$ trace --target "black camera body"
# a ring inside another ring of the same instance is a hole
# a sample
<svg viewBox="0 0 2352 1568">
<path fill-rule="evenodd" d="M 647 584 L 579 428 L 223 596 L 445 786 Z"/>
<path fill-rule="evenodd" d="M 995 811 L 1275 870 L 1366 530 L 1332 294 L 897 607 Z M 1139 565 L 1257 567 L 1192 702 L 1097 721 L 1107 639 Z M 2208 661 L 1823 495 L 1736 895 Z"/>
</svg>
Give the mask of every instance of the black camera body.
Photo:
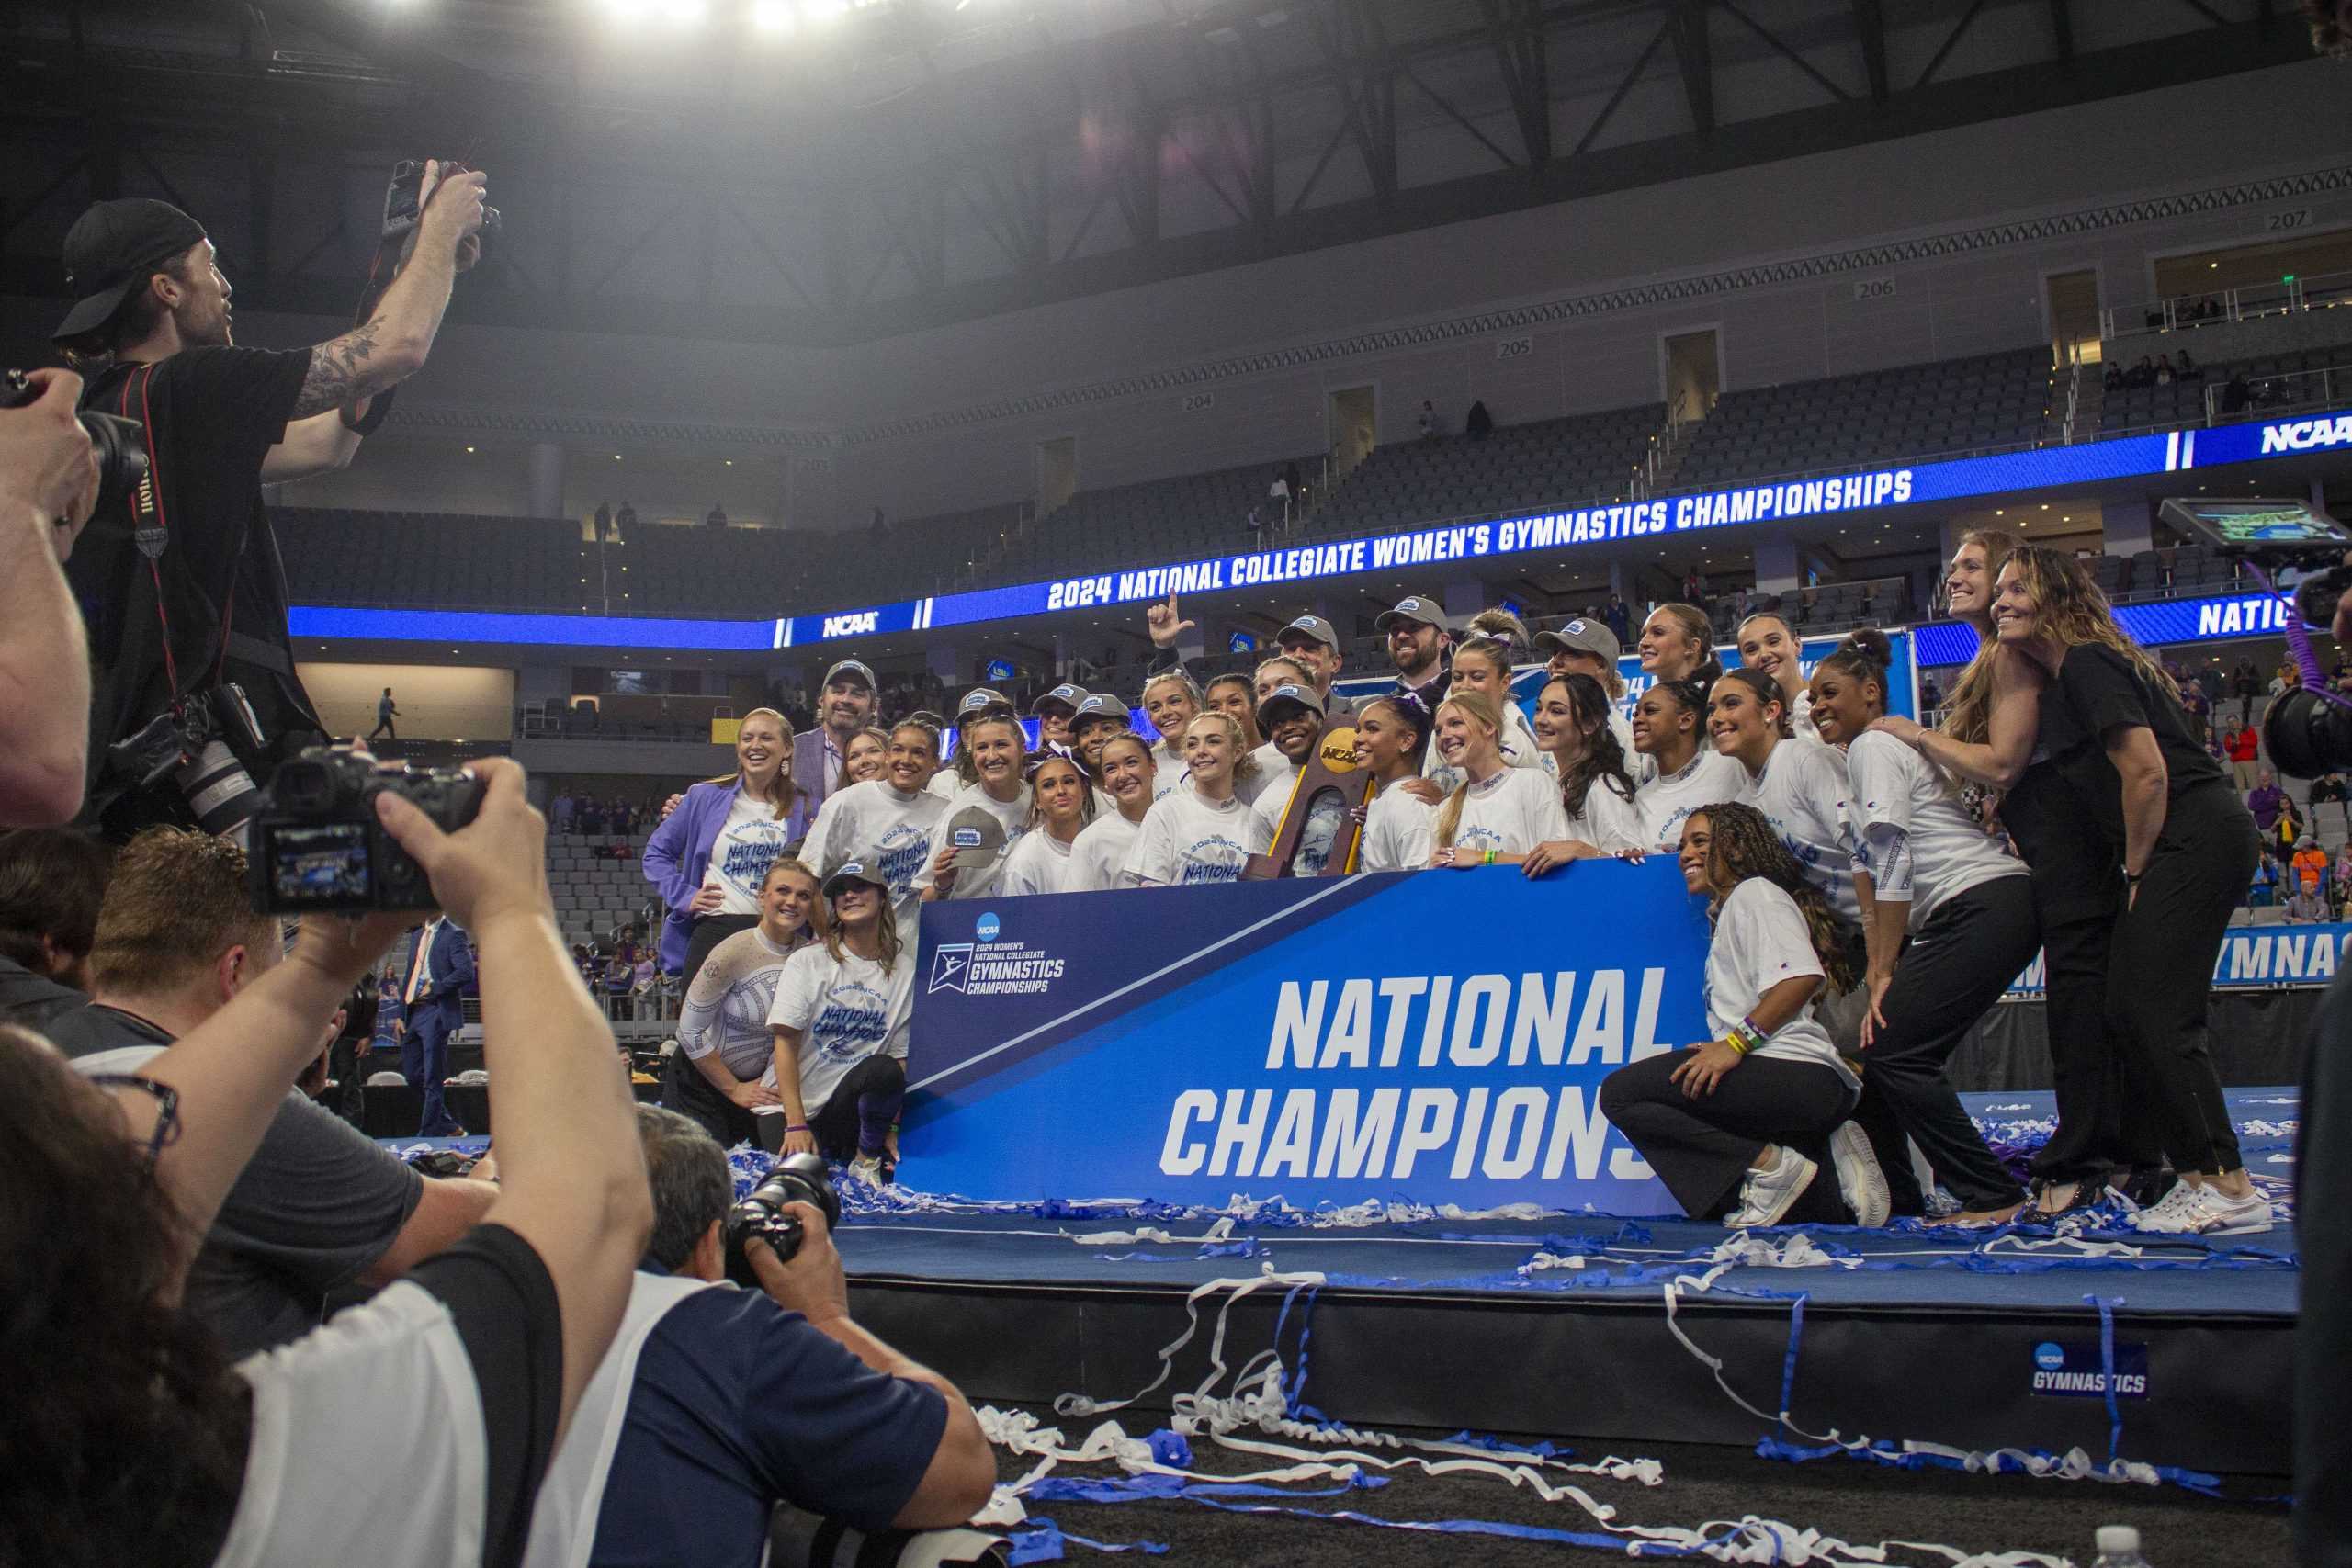
<svg viewBox="0 0 2352 1568">
<path fill-rule="evenodd" d="M 779 1156 L 765 1178 L 728 1212 L 723 1227 L 726 1276 L 749 1290 L 761 1288 L 746 1255 L 745 1243 L 755 1237 L 765 1242 L 780 1260 L 787 1261 L 797 1255 L 804 1235 L 803 1222 L 785 1206 L 795 1201 L 808 1203 L 824 1214 L 829 1229 L 839 1224 L 840 1205 L 825 1159 L 812 1153 Z"/>
<path fill-rule="evenodd" d="M 130 788 L 143 788 L 155 784 L 182 767 L 197 761 L 211 740 L 226 741 L 232 752 L 252 755 L 263 748 L 267 739 L 241 683 L 231 682 L 184 695 L 135 731 L 107 746 L 103 775 Z"/>
<path fill-rule="evenodd" d="M 434 908 L 433 893 L 421 866 L 379 826 L 375 798 L 392 793 L 414 805 L 445 831 L 454 832 L 474 820 L 484 786 L 462 769 L 383 768 L 366 753 L 347 746 L 311 747 L 281 765 L 266 791 L 266 804 L 250 824 L 249 874 L 255 909 L 266 912 L 412 910 Z"/>
<path fill-rule="evenodd" d="M 96 516 L 120 508 L 149 475 L 149 463 L 142 424 L 136 420 L 85 410 L 77 416 L 95 446 L 101 477 L 98 495 L 92 515 Z M 0 373 L 0 409 L 18 408 L 37 400 L 40 394 L 22 370 L 9 369 Z"/>
<path fill-rule="evenodd" d="M 424 160 L 404 160 L 395 164 L 387 193 L 383 228 L 385 238 L 404 238 L 418 224 L 424 201 L 423 183 L 427 167 Z M 484 242 L 500 231 L 502 219 L 498 209 L 485 205 L 481 235 Z M 467 173 L 467 165 L 455 160 L 441 160 L 445 173 Z"/>
<path fill-rule="evenodd" d="M 2309 641 L 2309 628 L 2330 628 L 2338 602 L 2352 586 L 2352 532 L 2302 501 L 2184 497 L 2165 501 L 2158 514 L 2186 534 L 2208 541 L 2222 556 L 2243 561 L 2267 586 L 2275 574 L 2291 568 L 2304 574 L 2295 585 L 2290 614 L 2282 628 L 2304 681 L 2271 703 L 2263 719 L 2264 749 L 2279 770 L 2293 777 L 2310 779 L 2325 773 L 2352 770 L 2352 699 L 2327 689 Z"/>
</svg>

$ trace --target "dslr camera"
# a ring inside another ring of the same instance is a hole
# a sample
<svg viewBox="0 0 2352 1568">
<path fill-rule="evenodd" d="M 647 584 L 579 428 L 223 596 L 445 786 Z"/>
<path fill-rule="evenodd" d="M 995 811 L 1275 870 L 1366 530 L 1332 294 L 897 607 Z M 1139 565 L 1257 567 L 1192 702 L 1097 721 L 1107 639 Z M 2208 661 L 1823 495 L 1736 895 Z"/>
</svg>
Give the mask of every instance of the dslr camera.
<svg viewBox="0 0 2352 1568">
<path fill-rule="evenodd" d="M 730 1280 L 754 1291 L 761 1287 L 745 1253 L 746 1244 L 754 1237 L 765 1241 L 780 1260 L 791 1260 L 801 1246 L 805 1229 L 802 1221 L 785 1207 L 795 1201 L 808 1203 L 824 1214 L 829 1229 L 839 1224 L 840 1207 L 826 1162 L 819 1154 L 797 1154 L 780 1156 L 762 1181 L 727 1213 L 723 1228 L 725 1271 Z"/>
<path fill-rule="evenodd" d="M 396 794 L 418 807 L 445 831 L 453 832 L 472 822 L 480 807 L 483 785 L 464 770 L 383 766 L 351 746 L 310 747 L 280 766 L 265 794 L 264 808 L 252 819 L 249 842 L 249 882 L 257 911 L 273 913 L 426 909 L 435 902 L 424 870 L 379 824 L 374 802 L 379 795 Z"/>
<path fill-rule="evenodd" d="M 2205 540 L 2224 557 L 2241 560 L 2278 602 L 2276 623 L 2288 640 L 2302 682 L 2271 704 L 2263 722 L 2265 750 L 2281 771 L 2299 779 L 2352 768 L 2352 699 L 2332 688 L 2310 643 L 2310 627 L 2329 628 L 2338 602 L 2352 583 L 2352 531 L 2301 501 L 2170 498 L 2158 514 L 2186 534 Z M 2301 574 L 2290 595 L 2273 586 L 2274 575 L 2291 569 Z"/>
<path fill-rule="evenodd" d="M 95 448 L 102 478 L 93 517 L 119 509 L 146 479 L 150 468 L 141 423 L 119 416 L 85 411 L 78 416 Z M 21 369 L 0 371 L 0 409 L 18 408 L 38 400 L 39 393 Z"/>
</svg>

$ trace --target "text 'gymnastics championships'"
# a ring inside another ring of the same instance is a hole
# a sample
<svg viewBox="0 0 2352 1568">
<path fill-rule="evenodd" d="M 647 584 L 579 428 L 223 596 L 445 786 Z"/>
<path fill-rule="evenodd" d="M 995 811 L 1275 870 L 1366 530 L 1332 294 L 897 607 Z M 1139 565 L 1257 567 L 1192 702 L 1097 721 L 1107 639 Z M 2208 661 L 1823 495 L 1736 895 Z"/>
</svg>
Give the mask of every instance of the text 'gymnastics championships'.
<svg viewBox="0 0 2352 1568">
<path fill-rule="evenodd" d="M 1714 493 L 1614 504 L 1506 520 L 1451 525 L 1405 534 L 1268 551 L 1068 580 L 1049 585 L 1048 611 L 1130 603 L 1180 593 L 1203 593 L 1555 547 L 1909 502 L 1913 491 L 1910 469 L 1766 485 Z"/>
</svg>

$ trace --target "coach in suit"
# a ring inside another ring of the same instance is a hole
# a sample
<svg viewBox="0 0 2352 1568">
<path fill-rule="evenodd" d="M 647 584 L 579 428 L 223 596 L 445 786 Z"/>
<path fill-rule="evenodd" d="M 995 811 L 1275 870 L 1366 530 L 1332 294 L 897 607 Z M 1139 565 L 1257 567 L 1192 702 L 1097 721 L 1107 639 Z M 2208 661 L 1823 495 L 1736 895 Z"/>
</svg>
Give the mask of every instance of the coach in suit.
<svg viewBox="0 0 2352 1568">
<path fill-rule="evenodd" d="M 410 963 L 397 997 L 401 1073 L 424 1093 L 420 1136 L 448 1136 L 462 1131 L 444 1104 L 443 1082 L 447 1070 L 448 1035 L 462 1025 L 462 990 L 475 980 L 475 964 L 469 937 L 445 917 L 436 917 L 409 938 Z"/>
<path fill-rule="evenodd" d="M 791 767 L 796 787 L 812 809 L 827 796 L 842 787 L 842 772 L 846 745 L 873 720 L 876 705 L 876 686 L 871 669 L 854 659 L 840 660 L 828 671 L 818 699 L 818 723 L 795 736 Z"/>
</svg>

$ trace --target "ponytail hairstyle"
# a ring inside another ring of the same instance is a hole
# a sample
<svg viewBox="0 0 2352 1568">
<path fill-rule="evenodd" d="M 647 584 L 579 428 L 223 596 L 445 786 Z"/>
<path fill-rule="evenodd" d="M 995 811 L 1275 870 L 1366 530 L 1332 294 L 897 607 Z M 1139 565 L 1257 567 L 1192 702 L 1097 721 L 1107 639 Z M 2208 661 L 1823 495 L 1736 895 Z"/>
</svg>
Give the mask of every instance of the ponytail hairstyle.
<svg viewBox="0 0 2352 1568">
<path fill-rule="evenodd" d="M 1707 701 L 1711 702 L 1713 690 L 1728 682 L 1739 683 L 1753 695 L 1758 704 L 1776 706 L 1781 710 L 1775 729 L 1778 738 L 1784 740 L 1793 738 L 1792 702 L 1773 678 L 1755 670 L 1743 666 L 1724 672 L 1710 690 Z"/>
<path fill-rule="evenodd" d="M 1710 920 L 1718 918 L 1724 901 L 1740 882 L 1761 876 L 1792 896 L 1804 914 L 1811 945 L 1822 964 L 1831 993 L 1850 992 L 1859 979 L 1849 955 L 1853 929 L 1836 913 L 1757 807 L 1735 803 L 1717 803 L 1700 809 L 1711 821 L 1706 878 L 1713 896 L 1709 908 Z"/>
<path fill-rule="evenodd" d="M 1672 699 L 1682 711 L 1692 716 L 1696 721 L 1693 732 L 1694 746 L 1704 746 L 1707 742 L 1704 728 L 1709 687 L 1691 678 L 1657 682 L 1649 690 Z"/>
<path fill-rule="evenodd" d="M 774 708 L 763 706 L 747 711 L 741 720 L 764 716 L 774 719 L 784 739 L 787 752 L 786 761 L 780 767 L 769 799 L 773 807 L 774 820 L 782 820 L 789 815 L 800 792 L 791 768 L 789 753 L 795 739 L 789 722 L 783 714 Z M 740 769 L 734 774 L 718 776 L 703 782 L 713 784 L 741 785 L 745 777 Z"/>
<path fill-rule="evenodd" d="M 1863 685 L 1875 684 L 1880 688 L 1879 710 L 1883 715 L 1888 700 L 1888 673 L 1892 658 L 1891 641 L 1883 632 L 1874 627 L 1862 627 L 1851 633 L 1815 668 L 1827 667 Z"/>
<path fill-rule="evenodd" d="M 1793 650 L 1801 646 L 1792 626 L 1778 607 L 1779 601 L 1773 600 L 1771 608 L 1760 608 L 1751 612 L 1739 622 L 1734 637 L 1735 646 L 1744 645 L 1747 629 L 1757 623 L 1769 621 L 1779 625 Z M 1792 672 L 1799 688 L 1803 687 L 1804 678 L 1801 669 L 1794 668 L 1796 661 L 1792 660 Z M 1794 699 L 1784 691 L 1783 703 L 1792 703 Z"/>
<path fill-rule="evenodd" d="M 1130 743 L 1135 746 L 1156 775 L 1159 761 L 1156 747 L 1133 729 L 1116 732 L 1105 741 L 1099 753 L 1096 766 L 1087 771 L 1091 783 L 1097 787 L 1103 787 L 1106 775 L 1110 750 L 1124 743 Z M 1094 805 L 1091 791 L 1089 796 L 1089 820 L 1092 819 Z"/>
<path fill-rule="evenodd" d="M 1307 686 L 1314 685 L 1313 678 L 1297 660 L 1286 654 L 1275 654 L 1261 660 L 1252 669 L 1252 710 L 1254 714 L 1256 703 L 1255 681 L 1271 667 L 1279 665 L 1291 671 L 1296 678 L 1295 683 Z"/>
<path fill-rule="evenodd" d="M 1383 708 L 1393 714 L 1400 724 L 1414 734 L 1415 739 L 1408 750 L 1408 755 L 1419 755 L 1425 751 L 1433 728 L 1434 716 L 1423 701 L 1411 693 L 1395 693 L 1370 699 L 1359 708 L 1359 715 L 1374 707 Z"/>
<path fill-rule="evenodd" d="M 1490 607 L 1476 614 L 1465 624 L 1463 636 L 1453 647 L 1454 656 L 1468 650 L 1482 653 L 1496 662 L 1508 684 L 1514 665 L 1526 658 L 1530 637 L 1522 621 L 1508 610 Z"/>
<path fill-rule="evenodd" d="M 1942 731 L 1963 743 L 1985 743 L 1989 735 L 1989 718 L 1994 698 L 1994 668 L 1997 640 L 1980 626 L 1978 650 L 1952 689 L 1945 706 Z M 1983 529 L 1963 533 L 1954 547 L 1955 559 L 1960 550 L 1973 546 L 1985 552 L 1987 583 L 1994 581 L 2018 544 L 2015 537 L 2003 530 Z"/>
<path fill-rule="evenodd" d="M 1192 722 L 1195 724 L 1210 719 L 1221 725 L 1230 734 L 1235 752 L 1235 761 L 1231 776 L 1236 784 L 1258 776 L 1260 769 L 1239 724 L 1231 715 L 1219 708 L 1204 707 Z M 1279 661 L 1287 664 L 1292 662 L 1285 659 Z M 1267 663 L 1277 662 L 1271 659 Z"/>
<path fill-rule="evenodd" d="M 1035 777 L 1047 767 L 1057 764 L 1068 766 L 1074 772 L 1080 785 L 1080 827 L 1093 822 L 1096 813 L 1094 792 L 1096 781 L 1084 762 L 1075 757 L 1049 751 L 1036 758 L 1026 770 L 1025 779 L 1031 786 L 1032 797 L 1026 822 L 1028 829 L 1043 828 L 1044 818 L 1042 805 L 1035 790 Z"/>
<path fill-rule="evenodd" d="M 1437 715 L 1442 716 L 1447 707 L 1458 708 L 1477 724 L 1485 728 L 1498 745 L 1503 732 L 1501 716 L 1497 705 L 1481 693 L 1464 690 L 1451 693 L 1438 706 Z M 1464 782 L 1457 786 L 1440 808 L 1432 831 L 1437 847 L 1452 847 L 1471 784 L 1465 773 Z"/>
<path fill-rule="evenodd" d="M 1723 673 L 1723 666 L 1713 651 L 1713 625 L 1707 615 L 1695 606 L 1679 602 L 1670 602 L 1657 604 L 1652 612 L 1653 616 L 1663 615 L 1673 620 L 1700 650 L 1701 661 L 1686 679 L 1695 682 L 1703 689 L 1712 685 Z"/>
<path fill-rule="evenodd" d="M 898 929 L 892 899 L 888 887 L 874 887 L 877 899 L 878 961 L 886 976 L 891 973 L 903 949 L 902 938 Z M 846 963 L 847 955 L 841 924 L 837 919 L 828 918 L 824 923 L 821 939 L 829 954 L 836 964 Z M 831 916 L 830 901 L 822 901 L 827 914 Z"/>
<path fill-rule="evenodd" d="M 1561 686 L 1570 708 L 1572 720 L 1585 739 L 1584 757 L 1560 778 L 1564 806 L 1571 818 L 1583 815 L 1592 785 L 1604 782 L 1623 800 L 1631 802 L 1634 792 L 1622 745 L 1608 721 L 1611 704 L 1604 688 L 1595 677 L 1578 672 L 1553 678 L 1545 684 Z"/>
</svg>

